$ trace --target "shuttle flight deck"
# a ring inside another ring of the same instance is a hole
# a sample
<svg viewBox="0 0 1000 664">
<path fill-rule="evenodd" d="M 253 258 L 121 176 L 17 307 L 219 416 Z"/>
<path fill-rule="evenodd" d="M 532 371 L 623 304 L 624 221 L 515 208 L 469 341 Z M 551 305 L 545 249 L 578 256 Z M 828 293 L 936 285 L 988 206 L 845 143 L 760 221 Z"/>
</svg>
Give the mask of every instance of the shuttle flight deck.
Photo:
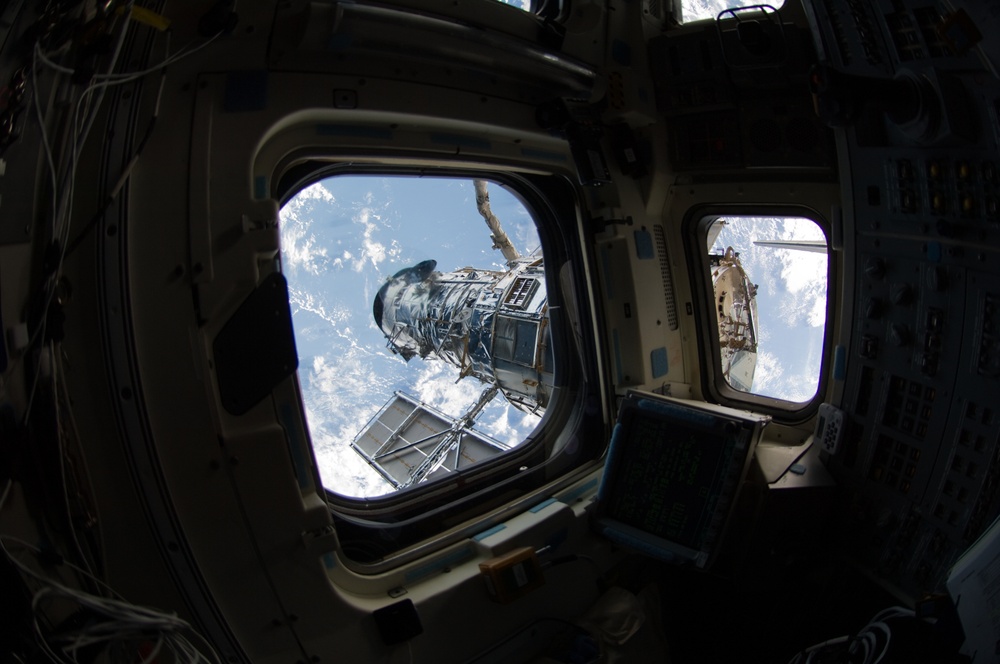
<svg viewBox="0 0 1000 664">
<path fill-rule="evenodd" d="M 998 662 L 1000 521 L 1000 6 L 986 0 L 794 0 L 697 12 L 705 3 L 680 0 L 532 0 L 526 10 L 491 0 L 9 1 L 0 13 L 0 661 L 281 663 L 720 662 Z M 322 482 L 303 395 L 308 383 L 296 346 L 278 211 L 300 191 L 327 178 L 358 176 L 453 179 L 484 202 L 483 183 L 517 197 L 537 228 L 539 252 L 479 266 L 435 265 L 435 233 L 412 261 L 392 264 L 369 295 L 371 318 L 400 357 L 439 357 L 541 420 L 525 439 L 504 443 L 475 430 L 473 419 L 397 394 L 345 448 L 354 448 L 398 490 L 364 499 Z M 801 260 L 819 261 L 823 289 L 808 319 L 821 334 L 811 348 L 806 397 L 770 391 L 783 354 L 806 343 L 764 301 Z M 769 234 L 718 247 L 714 239 L 766 221 Z M 766 275 L 748 261 L 756 240 L 775 259 Z M 807 239 L 782 232 L 802 223 L 815 232 Z"/>
</svg>

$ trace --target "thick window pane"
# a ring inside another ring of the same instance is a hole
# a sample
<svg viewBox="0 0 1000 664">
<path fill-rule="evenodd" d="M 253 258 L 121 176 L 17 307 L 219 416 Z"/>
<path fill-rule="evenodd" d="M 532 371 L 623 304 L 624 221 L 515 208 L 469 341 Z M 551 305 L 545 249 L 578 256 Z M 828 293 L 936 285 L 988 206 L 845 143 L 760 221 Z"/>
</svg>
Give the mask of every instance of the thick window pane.
<svg viewBox="0 0 1000 664">
<path fill-rule="evenodd" d="M 816 395 L 822 361 L 827 309 L 827 244 L 822 228 L 807 218 L 726 217 L 715 220 L 708 228 L 706 244 L 713 283 L 713 308 L 718 322 L 721 371 L 730 386 L 740 391 L 797 402 L 806 402 Z"/>
<path fill-rule="evenodd" d="M 683 23 L 706 19 L 714 19 L 722 12 L 729 9 L 762 4 L 766 4 L 775 9 L 780 9 L 784 4 L 783 0 L 777 0 L 773 2 L 762 3 L 756 0 L 682 0 Z"/>
<path fill-rule="evenodd" d="M 373 302 L 391 276 L 419 273 L 424 261 L 437 261 L 430 274 L 484 283 L 509 271 L 508 261 L 494 248 L 491 233 L 477 209 L 475 189 L 471 180 L 431 178 L 337 176 L 306 188 L 287 203 L 281 213 L 281 267 L 287 279 L 299 360 L 299 379 L 312 442 L 325 488 L 348 497 L 375 497 L 402 487 L 397 466 L 416 467 L 436 441 L 431 433 L 419 437 L 404 416 L 417 408 L 409 399 L 428 406 L 418 414 L 423 426 L 463 416 L 477 401 L 487 386 L 473 375 L 460 379 L 460 368 L 438 358 L 432 349 L 425 359 L 391 352 L 385 331 L 377 325 Z M 504 449 L 517 445 L 533 430 L 540 417 L 515 408 L 498 393 L 476 418 L 475 431 L 462 437 L 460 452 L 441 450 L 443 462 L 461 470 L 497 443 Z M 498 184 L 489 183 L 490 206 L 519 253 L 542 264 L 534 220 L 518 199 Z M 389 423 L 401 412 L 398 435 L 410 443 L 428 440 L 385 459 L 391 481 L 378 471 L 351 444 L 380 411 Z M 412 296 L 400 289 L 387 299 L 386 310 Z M 430 480 L 449 470 L 439 464 L 420 477 Z M 516 328 L 511 338 L 513 358 L 520 358 Z M 447 336 L 450 328 L 435 317 L 436 333 Z M 513 296 L 521 307 L 526 296 Z M 485 322 L 500 317 L 483 315 Z M 396 390 L 407 398 L 394 398 Z"/>
</svg>

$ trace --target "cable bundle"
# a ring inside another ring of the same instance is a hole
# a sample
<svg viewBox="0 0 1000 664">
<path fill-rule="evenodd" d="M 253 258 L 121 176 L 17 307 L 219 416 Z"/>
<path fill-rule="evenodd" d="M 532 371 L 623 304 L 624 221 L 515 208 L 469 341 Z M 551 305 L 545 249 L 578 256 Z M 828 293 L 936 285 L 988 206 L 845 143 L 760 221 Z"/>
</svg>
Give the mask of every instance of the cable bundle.
<svg viewBox="0 0 1000 664">
<path fill-rule="evenodd" d="M 17 538 L 1 535 L 0 548 L 15 567 L 39 586 L 33 593 L 31 604 L 33 632 L 38 646 L 54 662 L 73 664 L 91 660 L 94 651 L 106 653 L 110 661 L 146 664 L 154 663 L 162 652 L 171 652 L 173 662 L 220 664 L 219 658 L 211 647 L 187 622 L 173 614 L 129 603 L 103 582 L 64 560 L 62 564 L 92 581 L 115 597 L 102 597 L 69 587 L 34 570 L 11 554 L 7 547 L 9 541 L 39 556 L 45 556 L 41 550 Z M 59 600 L 76 605 L 76 610 L 59 626 L 50 626 L 46 609 Z M 206 657 L 187 637 L 192 634 L 212 656 Z"/>
<path fill-rule="evenodd" d="M 41 27 L 25 65 L 25 93 L 30 95 L 30 106 L 39 130 L 50 189 L 46 208 L 48 241 L 39 296 L 35 303 L 28 345 L 44 347 L 61 338 L 60 324 L 50 321 L 64 259 L 98 223 L 128 181 L 156 124 L 165 81 L 166 67 L 203 49 L 219 38 L 230 25 L 226 24 L 217 32 L 200 42 L 170 53 L 170 31 L 165 29 L 166 19 L 158 29 L 164 30 L 166 55 L 158 64 L 133 72 L 117 72 L 134 16 L 157 16 L 135 4 L 135 0 L 102 4 L 104 15 L 100 28 L 90 30 L 106 37 L 110 48 L 100 71 L 94 73 L 86 67 L 72 67 L 62 63 L 75 57 L 73 31 L 60 29 L 61 39 L 46 39 Z M 157 72 L 161 74 L 154 107 L 145 132 L 130 160 L 92 218 L 82 227 L 73 228 L 75 187 L 81 152 L 100 113 L 108 88 L 137 81 Z M 46 363 L 40 359 L 37 363 L 22 421 L 27 422 L 30 417 L 36 389 Z M 65 16 L 47 18 L 46 25 L 77 24 L 86 27 L 98 21 L 92 20 L 84 26 L 82 14 L 87 3 L 80 3 L 79 9 L 63 10 L 67 14 L 78 10 L 82 15 L 73 20 Z M 47 89 L 39 76 L 47 71 L 53 74 Z M 5 376 L 0 384 L 0 398 L 6 393 Z"/>
<path fill-rule="evenodd" d="M 810 647 L 794 656 L 788 664 L 814 664 L 827 663 L 862 664 L 881 664 L 892 660 L 886 659 L 893 641 L 892 628 L 888 622 L 897 619 L 914 619 L 915 615 L 912 610 L 902 607 L 893 607 L 880 611 L 854 636 L 841 636 Z"/>
</svg>

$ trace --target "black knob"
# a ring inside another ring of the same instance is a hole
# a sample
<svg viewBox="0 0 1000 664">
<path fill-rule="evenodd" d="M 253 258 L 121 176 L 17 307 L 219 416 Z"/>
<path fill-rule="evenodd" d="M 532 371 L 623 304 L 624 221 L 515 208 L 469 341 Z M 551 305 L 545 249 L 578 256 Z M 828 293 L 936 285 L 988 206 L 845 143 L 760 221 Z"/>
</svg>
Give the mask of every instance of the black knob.
<svg viewBox="0 0 1000 664">
<path fill-rule="evenodd" d="M 885 275 L 885 263 L 880 257 L 872 257 L 867 262 L 865 266 L 865 272 L 871 279 L 882 279 Z"/>
<path fill-rule="evenodd" d="M 892 303 L 898 306 L 906 306 L 913 302 L 913 287 L 908 283 L 898 283 L 892 285 L 890 289 L 890 299 Z"/>
</svg>

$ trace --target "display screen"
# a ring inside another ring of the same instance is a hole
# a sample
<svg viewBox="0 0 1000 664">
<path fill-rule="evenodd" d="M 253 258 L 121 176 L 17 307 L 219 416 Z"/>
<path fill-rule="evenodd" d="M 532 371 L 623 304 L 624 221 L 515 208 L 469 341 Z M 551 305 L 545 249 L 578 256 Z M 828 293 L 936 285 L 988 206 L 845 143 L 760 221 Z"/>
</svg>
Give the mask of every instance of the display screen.
<svg viewBox="0 0 1000 664">
<path fill-rule="evenodd" d="M 601 530 L 610 536 L 618 535 L 648 551 L 663 548 L 663 553 L 705 563 L 718 539 L 744 473 L 752 442 L 755 423 L 727 417 L 664 400 L 631 396 L 623 404 L 613 438 L 599 495 L 597 512 Z"/>
</svg>

